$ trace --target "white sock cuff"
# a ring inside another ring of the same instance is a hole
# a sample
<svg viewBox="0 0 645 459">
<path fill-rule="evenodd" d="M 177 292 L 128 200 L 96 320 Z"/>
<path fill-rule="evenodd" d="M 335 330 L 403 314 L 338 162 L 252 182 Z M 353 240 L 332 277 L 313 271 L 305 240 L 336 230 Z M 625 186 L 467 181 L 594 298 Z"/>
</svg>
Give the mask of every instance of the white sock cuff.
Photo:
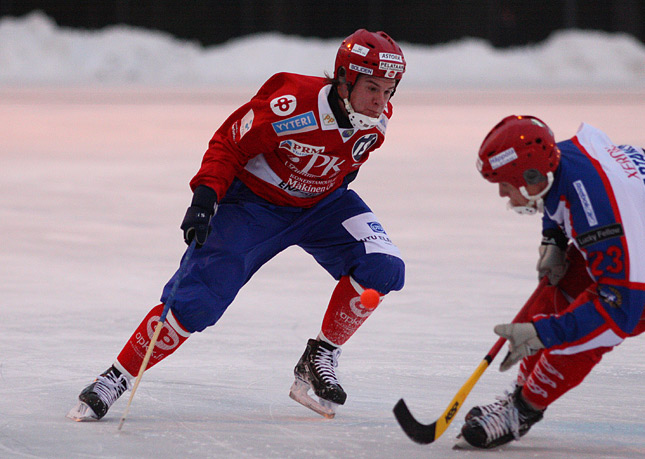
<svg viewBox="0 0 645 459">
<path fill-rule="evenodd" d="M 350 284 L 353 286 L 357 293 L 361 294 L 365 289 L 351 276 L 347 276 L 349 277 Z"/>
<path fill-rule="evenodd" d="M 342 346 L 335 343 L 330 340 L 324 335 L 322 331 L 320 331 L 317 337 L 318 340 L 323 341 L 337 348 L 339 348 Z"/>
<path fill-rule="evenodd" d="M 178 334 L 185 338 L 187 338 L 192 334 L 186 330 L 179 324 L 172 311 L 169 311 L 166 317 L 166 321 L 168 325 L 174 329 Z"/>
<path fill-rule="evenodd" d="M 121 372 L 121 374 L 125 376 L 129 381 L 131 381 L 136 377 L 132 375 L 116 360 L 113 365 L 117 370 Z"/>
</svg>

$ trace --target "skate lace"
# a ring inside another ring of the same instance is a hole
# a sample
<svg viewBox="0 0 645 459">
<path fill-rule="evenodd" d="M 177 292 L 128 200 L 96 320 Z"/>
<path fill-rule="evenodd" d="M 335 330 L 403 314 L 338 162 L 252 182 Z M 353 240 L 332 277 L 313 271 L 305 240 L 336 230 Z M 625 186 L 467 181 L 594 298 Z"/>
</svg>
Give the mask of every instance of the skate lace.
<svg viewBox="0 0 645 459">
<path fill-rule="evenodd" d="M 341 349 L 337 348 L 333 350 L 329 350 L 320 346 L 314 359 L 314 363 L 318 372 L 323 380 L 329 384 L 339 385 L 339 382 L 335 374 L 334 368 L 338 366 L 338 358 L 341 353 Z"/>
<path fill-rule="evenodd" d="M 130 381 L 121 374 L 117 377 L 112 373 L 108 373 L 103 375 L 98 376 L 96 384 L 93 390 L 104 403 L 109 407 L 122 395 L 124 391 L 130 387 Z"/>
<path fill-rule="evenodd" d="M 515 385 L 514 384 L 511 390 L 505 390 L 503 395 L 499 395 L 495 397 L 497 401 L 491 404 L 485 405 L 479 407 L 483 415 L 488 414 L 498 409 L 508 403 L 512 403 L 515 389 Z"/>
<path fill-rule="evenodd" d="M 498 406 L 492 407 L 490 412 L 483 416 L 477 419 L 487 435 L 488 443 L 503 436 L 510 432 L 512 433 L 515 439 L 519 439 L 520 435 L 519 431 L 520 427 L 520 416 L 518 410 L 514 405 L 512 401 L 512 397 L 508 396 L 506 400 L 502 401 Z"/>
</svg>

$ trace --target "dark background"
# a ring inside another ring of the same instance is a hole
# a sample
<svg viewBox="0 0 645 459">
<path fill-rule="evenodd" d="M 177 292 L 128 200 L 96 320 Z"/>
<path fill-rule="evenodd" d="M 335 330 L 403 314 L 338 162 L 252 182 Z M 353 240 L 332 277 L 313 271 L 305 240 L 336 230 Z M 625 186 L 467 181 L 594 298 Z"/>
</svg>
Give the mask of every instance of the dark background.
<svg viewBox="0 0 645 459">
<path fill-rule="evenodd" d="M 306 37 L 334 38 L 345 37 L 358 28 L 385 31 L 398 41 L 422 44 L 437 44 L 468 36 L 487 39 L 494 47 L 507 47 L 541 42 L 556 30 L 572 28 L 628 33 L 645 43 L 645 0 L 418 0 L 414 1 L 398 0 L 263 0 L 104 0 L 100 1 L 60 0 L 0 0 L 0 16 L 21 16 L 35 10 L 41 10 L 62 26 L 89 29 L 95 29 L 115 24 L 126 24 L 169 32 L 177 37 L 196 41 L 207 46 L 252 33 L 274 31 Z"/>
</svg>

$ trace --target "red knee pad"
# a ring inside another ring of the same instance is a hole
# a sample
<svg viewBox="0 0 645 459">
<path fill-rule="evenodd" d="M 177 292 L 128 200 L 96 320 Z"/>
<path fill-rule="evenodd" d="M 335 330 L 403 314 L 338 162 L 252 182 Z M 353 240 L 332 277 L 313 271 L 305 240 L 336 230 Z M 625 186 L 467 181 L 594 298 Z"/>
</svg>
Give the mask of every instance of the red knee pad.
<svg viewBox="0 0 645 459">
<path fill-rule="evenodd" d="M 120 367 L 132 376 L 136 377 L 149 346 L 151 340 L 164 308 L 164 304 L 160 304 L 152 308 L 130 338 L 118 356 L 117 361 Z M 162 329 L 156 343 L 147 367 L 147 370 L 175 351 L 190 335 L 175 318 L 171 310 L 167 316 Z"/>
<path fill-rule="evenodd" d="M 325 338 L 333 344 L 339 346 L 345 343 L 355 332 L 371 314 L 375 308 L 370 309 L 364 306 L 360 300 L 360 296 L 364 288 L 349 276 L 345 276 L 340 279 L 333 293 L 323 320 L 321 331 Z"/>
</svg>

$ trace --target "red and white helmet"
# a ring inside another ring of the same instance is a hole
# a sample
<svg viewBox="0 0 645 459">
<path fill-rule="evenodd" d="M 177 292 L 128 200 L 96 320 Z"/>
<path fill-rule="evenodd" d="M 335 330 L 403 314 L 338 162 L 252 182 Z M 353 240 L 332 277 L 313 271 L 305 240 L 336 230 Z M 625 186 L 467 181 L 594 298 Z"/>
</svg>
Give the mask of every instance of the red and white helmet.
<svg viewBox="0 0 645 459">
<path fill-rule="evenodd" d="M 499 122 L 486 136 L 480 148 L 477 163 L 477 168 L 484 178 L 492 183 L 506 182 L 519 189 L 523 196 L 529 200 L 529 206 L 515 209 L 521 213 L 532 213 L 531 209 L 541 209 L 543 196 L 547 193 L 553 183 L 554 173 L 559 164 L 561 154 L 551 130 L 544 122 L 534 116 L 521 116 L 511 115 Z M 542 182 L 547 179 L 547 187 L 537 195 L 529 195 L 525 186 Z"/>
<path fill-rule="evenodd" d="M 406 63 L 401 49 L 391 37 L 382 31 L 372 32 L 363 29 L 359 29 L 344 40 L 337 53 L 334 70 L 334 80 L 339 78 L 339 69 L 344 68 L 346 82 L 353 85 L 360 74 L 396 79 L 397 85 L 405 71 Z"/>
</svg>

